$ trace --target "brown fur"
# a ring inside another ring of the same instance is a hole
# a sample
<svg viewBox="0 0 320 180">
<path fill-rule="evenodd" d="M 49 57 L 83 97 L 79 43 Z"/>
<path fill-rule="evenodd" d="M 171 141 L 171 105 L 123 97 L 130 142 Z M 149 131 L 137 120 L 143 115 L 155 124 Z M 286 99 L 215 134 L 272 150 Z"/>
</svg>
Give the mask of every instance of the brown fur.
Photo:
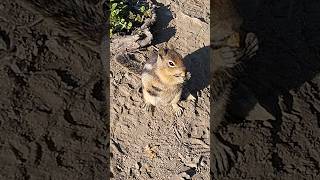
<svg viewBox="0 0 320 180">
<path fill-rule="evenodd" d="M 183 110 L 178 104 L 181 95 L 183 84 L 186 79 L 187 71 L 185 66 L 181 55 L 172 49 L 164 48 L 160 48 L 158 54 L 156 61 L 152 60 L 148 61 L 145 65 L 141 78 L 142 79 L 143 93 L 144 100 L 148 109 L 150 106 L 167 105 L 171 105 L 177 116 L 181 115 Z M 173 64 L 172 68 L 169 63 Z"/>
</svg>

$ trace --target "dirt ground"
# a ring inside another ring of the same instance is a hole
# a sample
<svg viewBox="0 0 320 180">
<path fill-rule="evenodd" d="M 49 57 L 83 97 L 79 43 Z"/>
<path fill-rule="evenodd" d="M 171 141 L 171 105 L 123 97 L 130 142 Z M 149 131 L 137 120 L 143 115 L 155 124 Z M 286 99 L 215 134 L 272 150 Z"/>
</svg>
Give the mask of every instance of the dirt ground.
<svg viewBox="0 0 320 180">
<path fill-rule="evenodd" d="M 140 78 L 130 73 L 120 66 L 115 62 L 111 61 L 111 85 L 110 89 L 111 103 L 111 150 L 112 154 L 111 163 L 111 171 L 116 179 L 169 179 L 173 178 L 177 179 L 191 177 L 195 179 L 209 179 L 209 114 L 209 96 L 208 81 L 205 70 L 206 69 L 204 62 L 208 62 L 209 54 L 208 48 L 210 31 L 209 20 L 209 1 L 187 1 L 183 2 L 173 1 L 159 1 L 157 5 L 161 6 L 157 10 L 158 19 L 155 25 L 152 29 L 155 38 L 152 44 L 159 46 L 166 42 L 174 46 L 179 53 L 185 58 L 189 65 L 193 65 L 191 71 L 198 81 L 191 82 L 194 87 L 204 87 L 198 94 L 198 100 L 196 103 L 183 101 L 180 105 L 185 109 L 182 116 L 178 118 L 175 117 L 171 107 L 162 107 L 156 108 L 154 115 L 145 111 L 140 107 L 143 105 L 142 94 L 138 91 L 141 87 Z M 207 152 L 198 155 L 194 150 L 196 147 Z M 197 58 L 202 58 L 200 62 Z"/>
<path fill-rule="evenodd" d="M 0 179 L 50 179 L 54 180 L 67 179 L 107 179 L 109 134 L 103 83 L 106 78 L 100 59 L 101 55 L 95 46 L 99 46 L 95 40 L 94 34 L 82 34 L 71 26 L 72 22 L 81 20 L 91 22 L 96 19 L 91 15 L 77 16 L 81 8 L 75 9 L 72 4 L 86 0 L 66 1 L 2 0 L 0 6 Z M 241 11 L 246 20 L 244 27 L 248 30 L 256 33 L 260 42 L 260 49 L 255 58 L 248 62 L 234 88 L 227 114 L 227 119 L 220 131 L 223 143 L 230 147 L 237 156 L 229 171 L 218 179 L 319 179 L 320 145 L 319 133 L 320 123 L 320 80 L 319 37 L 320 3 L 315 1 L 287 0 L 281 1 L 247 0 L 240 3 Z M 170 42 L 184 56 L 193 77 L 189 85 L 192 91 L 197 92 L 197 102 L 182 101 L 181 106 L 185 109 L 181 118 L 174 117 L 170 107 L 158 107 L 153 115 L 142 110 L 142 98 L 139 78 L 130 73 L 114 62 L 110 60 L 110 124 L 111 168 L 113 179 L 209 179 L 209 125 L 215 121 L 210 119 L 208 79 L 206 75 L 208 70 L 209 20 L 209 1 L 191 0 L 158 0 L 158 20 L 152 30 L 155 37 L 153 44 L 159 46 L 165 42 Z M 27 5 L 31 2 L 42 2 L 48 11 L 36 10 Z M 71 21 L 59 20 L 58 16 L 66 16 Z M 90 1 L 86 6 L 98 4 L 98 1 Z M 80 27 L 86 29 L 87 23 L 82 23 Z M 85 11 L 90 13 L 98 11 Z"/>
<path fill-rule="evenodd" d="M 29 6 L 31 1 L 20 1 L 2 0 L 0 4 L 0 90 L 0 180 L 23 179 L 38 180 L 87 179 L 106 179 L 108 166 L 107 149 L 107 119 L 103 116 L 105 99 L 102 90 L 102 83 L 101 79 L 106 77 L 102 73 L 99 54 L 92 49 L 79 43 L 76 39 L 84 39 L 79 36 L 72 37 L 70 33 L 72 26 L 67 27 L 70 31 L 64 32 L 58 22 Z M 63 11 L 63 8 L 55 7 L 55 3 L 51 2 L 46 4 L 52 9 L 47 9 L 49 14 L 51 10 Z M 69 4 L 75 8 L 74 4 Z M 69 13 L 69 18 L 73 13 Z"/>
<path fill-rule="evenodd" d="M 220 179 L 319 179 L 319 137 L 320 129 L 319 104 L 320 67 L 319 46 L 319 29 L 320 25 L 318 21 L 320 14 L 317 10 L 320 6 L 319 2 L 308 3 L 304 1 L 286 1 L 278 2 L 256 1 L 261 4 L 251 3 L 247 0 L 247 4 L 240 4 L 242 12 L 247 21 L 245 27 L 257 34 L 260 41 L 260 49 L 256 57 L 248 63 L 245 72 L 238 82 L 231 102 L 229 113 L 229 119 L 221 133 L 227 142 L 231 144 L 234 150 L 238 152 L 238 158 L 229 174 Z M 252 95 L 257 102 L 250 103 Z M 240 86 L 244 86 L 250 91 L 244 91 Z M 261 113 L 264 109 L 269 113 Z"/>
<path fill-rule="evenodd" d="M 220 175 L 218 179 L 319 179 L 319 116 L 320 106 L 319 99 L 320 71 L 319 52 L 319 34 L 317 20 L 320 14 L 316 11 L 320 3 L 308 3 L 304 1 L 284 1 L 280 2 L 252 1 L 239 1 L 239 7 L 245 19 L 244 29 L 256 33 L 260 42 L 260 50 L 255 58 L 247 62 L 244 71 L 235 85 L 226 116 L 227 120 L 220 131 L 224 144 L 230 147 L 237 156 L 237 160 L 231 163 L 232 167 L 226 174 Z M 153 30 L 155 38 L 154 43 L 157 47 L 164 42 L 169 42 L 185 57 L 196 80 L 189 86 L 198 92 L 198 99 L 196 103 L 183 101 L 181 104 L 185 109 L 183 116 L 177 119 L 173 116 L 170 107 L 157 108 L 154 117 L 141 109 L 142 101 L 139 78 L 131 74 L 115 63 L 111 61 L 111 150 L 112 154 L 111 169 L 116 179 L 209 179 L 209 159 L 208 142 L 209 123 L 214 123 L 214 118 L 210 121 L 208 85 L 206 75 L 206 63 L 208 59 L 208 48 L 209 16 L 208 1 L 171 1 L 159 0 L 159 18 Z"/>
</svg>

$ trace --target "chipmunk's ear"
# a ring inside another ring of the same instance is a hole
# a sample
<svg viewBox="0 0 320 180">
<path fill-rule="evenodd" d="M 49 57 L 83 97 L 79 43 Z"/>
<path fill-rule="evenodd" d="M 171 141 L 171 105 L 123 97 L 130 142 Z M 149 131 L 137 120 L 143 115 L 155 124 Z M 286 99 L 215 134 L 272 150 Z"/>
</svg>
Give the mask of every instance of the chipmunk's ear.
<svg viewBox="0 0 320 180">
<path fill-rule="evenodd" d="M 160 47 L 159 50 L 159 56 L 162 60 L 164 56 L 168 53 L 169 49 L 165 46 L 164 47 Z"/>
</svg>

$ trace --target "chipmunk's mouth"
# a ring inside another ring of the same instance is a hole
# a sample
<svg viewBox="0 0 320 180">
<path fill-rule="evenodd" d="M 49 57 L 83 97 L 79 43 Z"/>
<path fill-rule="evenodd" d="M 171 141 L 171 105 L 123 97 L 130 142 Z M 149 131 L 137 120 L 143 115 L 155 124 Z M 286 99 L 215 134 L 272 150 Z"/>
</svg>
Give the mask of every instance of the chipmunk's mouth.
<svg viewBox="0 0 320 180">
<path fill-rule="evenodd" d="M 177 82 L 182 83 L 186 81 L 186 77 L 185 74 L 175 74 L 174 77 L 177 81 Z"/>
<path fill-rule="evenodd" d="M 173 76 L 175 77 L 175 78 L 180 80 L 181 81 L 185 81 L 186 80 L 186 76 L 179 74 L 177 74 Z"/>
</svg>

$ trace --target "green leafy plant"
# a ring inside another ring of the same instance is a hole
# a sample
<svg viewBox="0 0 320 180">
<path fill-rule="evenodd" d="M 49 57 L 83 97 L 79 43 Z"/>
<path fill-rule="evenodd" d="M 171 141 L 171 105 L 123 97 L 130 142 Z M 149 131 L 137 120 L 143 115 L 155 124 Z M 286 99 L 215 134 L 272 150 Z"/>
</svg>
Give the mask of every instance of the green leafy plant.
<svg viewBox="0 0 320 180">
<path fill-rule="evenodd" d="M 140 0 L 110 0 L 109 4 L 110 10 L 110 36 L 121 33 L 128 34 L 129 34 L 135 29 L 141 26 L 146 18 L 151 17 L 152 13 L 148 3 L 144 1 Z"/>
</svg>

